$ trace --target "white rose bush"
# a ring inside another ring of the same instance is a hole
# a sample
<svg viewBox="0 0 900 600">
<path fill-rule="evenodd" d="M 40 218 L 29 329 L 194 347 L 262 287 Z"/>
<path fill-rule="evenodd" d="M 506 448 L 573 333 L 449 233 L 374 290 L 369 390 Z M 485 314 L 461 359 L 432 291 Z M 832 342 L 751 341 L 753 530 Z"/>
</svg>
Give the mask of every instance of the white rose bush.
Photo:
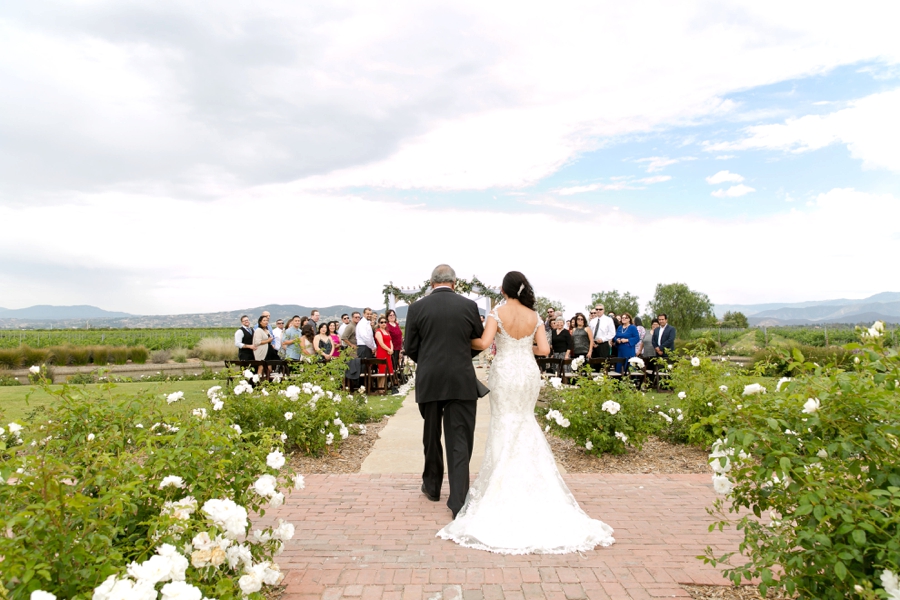
<svg viewBox="0 0 900 600">
<path fill-rule="evenodd" d="M 861 331 L 861 342 L 844 347 L 860 360 L 828 364 L 809 361 L 795 348 L 789 361 L 791 379 L 763 394 L 761 385 L 744 392 L 745 386 L 732 386 L 734 398 L 726 390 L 719 411 L 700 422 L 703 429 L 721 434 L 710 454 L 713 487 L 721 496 L 709 512 L 718 519 L 711 528 L 735 527 L 744 534 L 738 552 L 720 556 L 707 547 L 705 562 L 726 565 L 725 573 L 736 585 L 757 578 L 763 596 L 770 587 L 788 595 L 829 600 L 847 598 L 900 598 L 895 574 L 900 572 L 900 357 L 896 349 L 884 346 L 883 326 Z"/>
<path fill-rule="evenodd" d="M 542 397 L 549 405 L 549 409 L 537 409 L 537 416 L 546 432 L 572 439 L 587 452 L 598 455 L 605 452 L 620 454 L 626 452 L 626 444 L 639 448 L 655 426 L 648 415 L 649 403 L 644 395 L 628 382 L 622 382 L 601 377 L 596 380 L 591 376 L 578 378 L 578 386 L 566 386 L 559 388 L 545 386 L 542 390 Z"/>
<path fill-rule="evenodd" d="M 267 586 L 278 585 L 284 577 L 277 565 L 277 556 L 294 533 L 294 525 L 281 521 L 267 529 L 254 529 L 252 520 L 286 501 L 284 495 L 303 488 L 303 477 L 287 468 L 281 427 L 237 427 L 225 410 L 211 410 L 204 418 L 168 410 L 169 398 L 148 392 L 140 395 L 117 396 L 114 384 L 107 384 L 97 392 L 67 386 L 43 389 L 56 398 L 53 407 L 26 422 L 6 424 L 0 433 L 0 540 L 2 597 L 18 600 L 52 595 L 61 600 L 80 598 L 96 600 L 177 598 L 214 599 L 262 598 Z M 234 403 L 237 399 L 218 389 L 209 391 L 210 402 Z M 328 414 L 333 420 L 337 404 L 328 399 Z"/>
</svg>

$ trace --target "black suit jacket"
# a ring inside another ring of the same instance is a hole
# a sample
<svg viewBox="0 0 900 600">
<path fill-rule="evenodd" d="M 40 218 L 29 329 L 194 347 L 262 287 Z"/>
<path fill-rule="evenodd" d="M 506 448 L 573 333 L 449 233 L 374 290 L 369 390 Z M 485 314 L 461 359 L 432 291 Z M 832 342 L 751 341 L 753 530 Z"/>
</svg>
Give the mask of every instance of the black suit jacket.
<svg viewBox="0 0 900 600">
<path fill-rule="evenodd" d="M 659 339 L 659 335 L 660 327 L 653 331 L 652 344 L 654 348 L 663 348 L 663 355 L 666 355 L 668 351 L 674 351 L 675 345 L 676 330 L 672 325 L 667 325 L 664 330 L 662 340 Z"/>
<path fill-rule="evenodd" d="M 408 309 L 404 339 L 404 351 L 416 364 L 415 396 L 417 404 L 446 400 L 477 400 L 476 374 L 471 359 L 479 353 L 471 349 L 471 340 L 482 336 L 483 330 L 477 304 L 446 287 L 439 287 L 429 295 L 413 303 Z"/>
</svg>

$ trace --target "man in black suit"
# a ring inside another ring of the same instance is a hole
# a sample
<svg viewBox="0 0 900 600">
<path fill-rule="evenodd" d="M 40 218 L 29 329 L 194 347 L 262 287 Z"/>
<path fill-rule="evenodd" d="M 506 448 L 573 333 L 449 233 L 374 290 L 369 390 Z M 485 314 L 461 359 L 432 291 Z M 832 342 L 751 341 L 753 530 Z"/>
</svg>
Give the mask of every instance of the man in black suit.
<svg viewBox="0 0 900 600">
<path fill-rule="evenodd" d="M 652 345 L 658 357 L 666 358 L 669 352 L 675 349 L 676 328 L 667 324 L 667 316 L 664 312 L 657 316 L 660 327 L 654 330 L 652 338 Z"/>
<path fill-rule="evenodd" d="M 449 265 L 438 265 L 431 275 L 431 294 L 409 306 L 406 323 L 404 351 L 416 364 L 416 401 L 424 420 L 423 441 L 425 461 L 421 491 L 430 501 L 439 501 L 444 471 L 443 450 L 441 443 L 442 424 L 447 447 L 448 475 L 450 492 L 447 504 L 455 517 L 464 504 L 469 486 L 469 464 L 473 450 L 475 421 L 478 395 L 477 381 L 472 359 L 478 352 L 471 349 L 471 340 L 482 336 L 483 328 L 477 305 L 473 301 L 455 293 L 456 275 Z"/>
</svg>

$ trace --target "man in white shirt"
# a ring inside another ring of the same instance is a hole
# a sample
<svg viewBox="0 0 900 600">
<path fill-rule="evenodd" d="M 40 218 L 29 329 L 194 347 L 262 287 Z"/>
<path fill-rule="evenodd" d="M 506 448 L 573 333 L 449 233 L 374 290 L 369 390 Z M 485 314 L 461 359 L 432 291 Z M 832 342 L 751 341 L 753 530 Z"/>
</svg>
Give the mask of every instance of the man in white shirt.
<svg viewBox="0 0 900 600">
<path fill-rule="evenodd" d="M 341 323 L 339 327 L 337 332 L 339 337 L 341 340 L 342 347 L 346 345 L 344 341 L 344 333 L 346 329 L 350 323 L 350 316 L 346 313 L 341 315 Z"/>
<path fill-rule="evenodd" d="M 371 308 L 366 307 L 363 312 L 363 318 L 356 324 L 357 354 L 357 358 L 374 358 L 376 347 L 373 330 L 370 321 L 372 314 Z"/>
<path fill-rule="evenodd" d="M 594 347 L 590 358 L 602 358 L 611 356 L 611 349 L 610 342 L 615 335 L 615 326 L 613 320 L 608 316 L 604 314 L 605 308 L 601 305 L 597 305 L 594 310 L 589 311 L 592 317 L 590 320 L 589 325 L 592 332 Z"/>
<path fill-rule="evenodd" d="M 272 333 L 273 341 L 270 343 L 276 352 L 280 352 L 284 330 L 284 323 L 282 319 L 278 319 L 276 322 L 275 328 L 273 328 Z"/>
<path fill-rule="evenodd" d="M 241 327 L 234 333 L 234 345 L 239 349 L 238 360 L 254 360 L 254 356 L 253 351 L 257 348 L 253 343 L 253 329 L 248 315 L 241 315 Z"/>
</svg>

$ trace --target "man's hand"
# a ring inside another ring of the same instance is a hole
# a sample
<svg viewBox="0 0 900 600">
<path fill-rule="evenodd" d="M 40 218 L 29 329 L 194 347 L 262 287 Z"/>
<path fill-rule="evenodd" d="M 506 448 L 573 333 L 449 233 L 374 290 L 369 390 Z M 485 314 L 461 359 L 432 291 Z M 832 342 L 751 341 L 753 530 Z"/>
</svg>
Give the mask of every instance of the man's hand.
<svg viewBox="0 0 900 600">
<path fill-rule="evenodd" d="M 257 349 L 257 345 L 250 344 L 250 348 L 255 351 Z"/>
<path fill-rule="evenodd" d="M 662 349 L 658 347 L 658 348 L 654 349 L 656 350 L 657 355 L 661 356 L 662 354 Z"/>
</svg>

